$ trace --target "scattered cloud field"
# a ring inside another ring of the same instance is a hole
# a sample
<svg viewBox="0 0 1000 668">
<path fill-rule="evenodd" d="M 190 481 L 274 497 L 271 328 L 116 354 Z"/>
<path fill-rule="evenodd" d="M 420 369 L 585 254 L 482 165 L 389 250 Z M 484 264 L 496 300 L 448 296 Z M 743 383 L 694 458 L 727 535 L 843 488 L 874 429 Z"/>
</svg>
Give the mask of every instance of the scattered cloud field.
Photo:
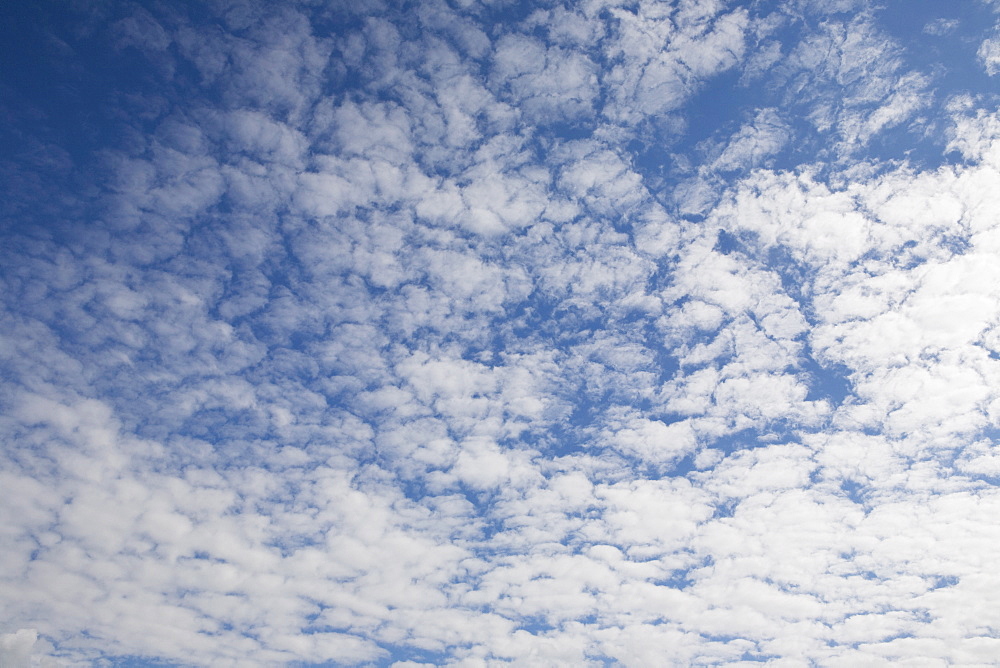
<svg viewBox="0 0 1000 668">
<path fill-rule="evenodd" d="M 47 0 L 4 7 L 2 23 L 0 217 L 0 666 L 756 666 L 990 666 L 1000 654 L 1000 449 L 1000 2 L 836 0 L 534 0 L 96 2 Z"/>
</svg>

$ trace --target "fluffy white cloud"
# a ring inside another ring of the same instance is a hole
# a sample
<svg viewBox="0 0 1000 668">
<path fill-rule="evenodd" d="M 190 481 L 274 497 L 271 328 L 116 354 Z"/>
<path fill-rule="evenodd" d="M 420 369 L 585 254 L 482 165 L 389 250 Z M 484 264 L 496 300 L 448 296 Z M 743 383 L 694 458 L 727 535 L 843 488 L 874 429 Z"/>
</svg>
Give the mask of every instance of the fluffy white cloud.
<svg viewBox="0 0 1000 668">
<path fill-rule="evenodd" d="M 992 76 L 1000 72 L 1000 40 L 991 38 L 983 41 L 977 53 L 980 60 L 988 75 Z"/>
</svg>

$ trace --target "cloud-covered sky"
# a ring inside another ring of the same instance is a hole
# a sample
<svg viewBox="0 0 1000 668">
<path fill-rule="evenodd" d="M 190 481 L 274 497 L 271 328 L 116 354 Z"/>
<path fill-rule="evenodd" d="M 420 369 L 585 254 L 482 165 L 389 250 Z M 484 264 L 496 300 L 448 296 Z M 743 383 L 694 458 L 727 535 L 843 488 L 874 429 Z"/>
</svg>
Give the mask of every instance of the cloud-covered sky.
<svg viewBox="0 0 1000 668">
<path fill-rule="evenodd" d="M 279 666 L 986 666 L 1000 656 L 1000 449 L 1000 2 L 981 0 L 639 0 L 203 1 L 39 0 L 0 9 L 0 184 L 0 666 Z"/>
</svg>

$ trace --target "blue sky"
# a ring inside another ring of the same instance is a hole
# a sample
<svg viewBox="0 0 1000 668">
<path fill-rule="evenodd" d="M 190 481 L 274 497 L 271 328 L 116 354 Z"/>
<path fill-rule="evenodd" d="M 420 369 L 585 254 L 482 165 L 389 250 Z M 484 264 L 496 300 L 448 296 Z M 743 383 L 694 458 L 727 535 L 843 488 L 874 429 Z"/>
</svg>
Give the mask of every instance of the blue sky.
<svg viewBox="0 0 1000 668">
<path fill-rule="evenodd" d="M 439 666 L 562 665 L 986 666 L 1000 653 L 1000 591 L 992 563 L 1000 535 L 1000 107 L 1000 2 L 865 0 L 508 2 L 501 0 L 168 3 L 84 0 L 14 3 L 1 9 L 0 217 L 0 664 L 7 666 Z"/>
</svg>

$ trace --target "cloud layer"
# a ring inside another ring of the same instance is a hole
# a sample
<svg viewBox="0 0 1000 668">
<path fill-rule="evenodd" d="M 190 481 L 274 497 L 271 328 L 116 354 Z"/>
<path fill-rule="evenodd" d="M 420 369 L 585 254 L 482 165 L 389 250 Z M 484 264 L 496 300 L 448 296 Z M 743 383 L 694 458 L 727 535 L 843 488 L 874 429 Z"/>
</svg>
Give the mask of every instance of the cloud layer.
<svg viewBox="0 0 1000 668">
<path fill-rule="evenodd" d="M 997 541 L 1000 411 L 1000 112 L 988 85 L 1000 62 L 990 5 L 902 20 L 869 2 L 580 2 L 264 3 L 222 0 L 179 9 L 137 2 L 42 4 L 12 16 L 5 38 L 24 72 L 3 78 L 8 155 L 0 164 L 7 190 L 0 257 L 0 430 L 5 455 L 0 462 L 0 664 L 7 665 L 538 665 L 988 665 L 1000 650 L 997 586 L 989 563 Z"/>
</svg>

